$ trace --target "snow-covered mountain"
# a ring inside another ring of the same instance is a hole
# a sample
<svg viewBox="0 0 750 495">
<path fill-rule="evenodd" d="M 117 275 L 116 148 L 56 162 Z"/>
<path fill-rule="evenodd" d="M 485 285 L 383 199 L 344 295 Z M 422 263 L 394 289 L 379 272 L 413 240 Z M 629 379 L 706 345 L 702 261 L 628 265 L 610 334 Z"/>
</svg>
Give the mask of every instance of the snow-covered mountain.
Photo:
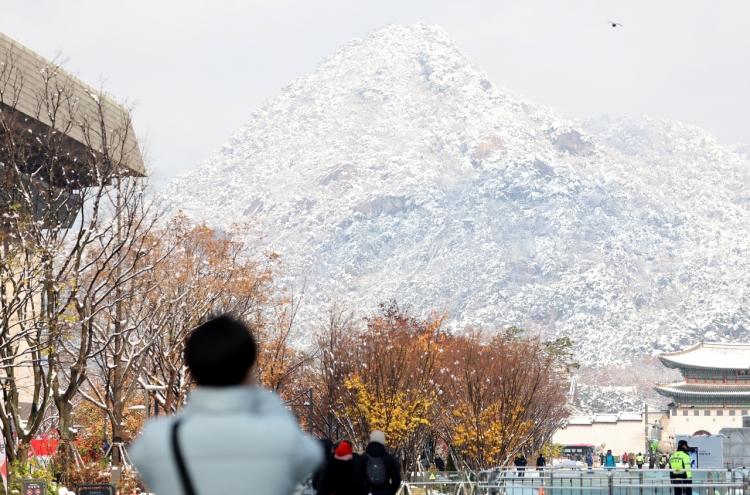
<svg viewBox="0 0 750 495">
<path fill-rule="evenodd" d="M 220 228 L 256 216 L 270 246 L 282 255 L 288 273 L 306 280 L 305 296 L 298 320 L 303 333 L 314 326 L 333 300 L 367 312 L 391 297 L 419 312 L 448 311 L 455 329 L 474 324 L 490 328 L 513 324 L 549 335 L 570 335 L 583 361 L 592 365 L 627 362 L 630 358 L 684 347 L 702 339 L 750 339 L 750 166 L 747 147 L 722 148 L 706 131 L 676 122 L 634 118 L 575 121 L 496 85 L 458 49 L 450 36 L 437 26 L 390 25 L 361 40 L 352 40 L 322 62 L 316 71 L 293 82 L 260 109 L 208 160 L 175 178 L 162 193 L 173 209 Z"/>
</svg>

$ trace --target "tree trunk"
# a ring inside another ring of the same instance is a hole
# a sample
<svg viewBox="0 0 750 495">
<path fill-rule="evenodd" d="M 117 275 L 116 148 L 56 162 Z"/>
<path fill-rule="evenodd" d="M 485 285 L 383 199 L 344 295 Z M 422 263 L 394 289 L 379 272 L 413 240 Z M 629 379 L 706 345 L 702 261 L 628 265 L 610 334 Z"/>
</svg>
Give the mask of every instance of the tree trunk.
<svg viewBox="0 0 750 495">
<path fill-rule="evenodd" d="M 30 442 L 21 442 L 18 446 L 18 450 L 17 459 L 21 464 L 24 469 L 28 463 L 28 457 L 30 449 Z"/>
<path fill-rule="evenodd" d="M 120 446 L 123 440 L 123 425 L 122 427 L 123 417 L 122 406 L 115 405 L 113 409 L 112 420 L 112 466 L 119 466 L 122 461 L 122 454 L 120 451 Z"/>
<path fill-rule="evenodd" d="M 125 342 L 122 336 L 123 306 L 120 286 L 115 291 L 117 297 L 116 308 L 116 320 L 114 323 L 115 334 L 114 341 L 113 364 L 112 397 L 112 429 L 113 439 L 112 462 L 112 466 L 120 466 L 122 456 L 118 443 L 122 444 L 123 418 L 123 410 L 125 405 L 123 395 L 124 379 L 122 367 L 123 365 L 122 354 L 124 351 Z"/>
<path fill-rule="evenodd" d="M 56 404 L 59 414 L 58 428 L 59 438 L 59 442 L 56 459 L 57 470 L 61 477 L 61 482 L 64 486 L 69 481 L 70 475 L 75 466 L 75 456 L 73 450 L 75 447 L 73 443 L 74 436 L 71 430 L 72 424 L 72 406 L 67 400 L 58 400 Z"/>
</svg>

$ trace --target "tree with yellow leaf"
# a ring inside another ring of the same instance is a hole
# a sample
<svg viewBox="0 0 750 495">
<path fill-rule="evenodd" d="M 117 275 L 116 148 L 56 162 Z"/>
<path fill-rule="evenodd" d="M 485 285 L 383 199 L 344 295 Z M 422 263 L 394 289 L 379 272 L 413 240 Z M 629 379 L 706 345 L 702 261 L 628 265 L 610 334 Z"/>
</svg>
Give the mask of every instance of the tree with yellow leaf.
<svg viewBox="0 0 750 495">
<path fill-rule="evenodd" d="M 379 314 L 365 319 L 365 327 L 354 340 L 351 356 L 356 364 L 353 368 L 354 372 L 346 381 L 346 412 L 351 429 L 351 436 L 365 445 L 370 432 L 376 429 L 382 430 L 386 435 L 388 446 L 398 454 L 406 466 L 412 466 L 431 431 L 430 410 L 437 401 L 438 391 L 432 379 L 434 370 L 444 337 L 442 326 L 445 317 L 435 315 L 427 319 L 415 318 L 392 301 L 381 305 Z"/>
</svg>

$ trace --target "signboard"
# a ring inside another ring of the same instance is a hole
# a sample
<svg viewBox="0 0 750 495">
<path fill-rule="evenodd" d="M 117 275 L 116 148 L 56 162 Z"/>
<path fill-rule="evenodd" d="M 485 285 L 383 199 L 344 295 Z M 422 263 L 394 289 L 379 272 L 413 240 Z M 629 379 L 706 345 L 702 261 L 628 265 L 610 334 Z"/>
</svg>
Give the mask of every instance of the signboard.
<svg viewBox="0 0 750 495">
<path fill-rule="evenodd" d="M 725 427 L 720 430 L 720 434 L 724 436 L 724 459 L 725 467 L 732 468 L 740 468 L 746 466 L 750 466 L 750 429 L 744 428 L 731 428 Z"/>
<path fill-rule="evenodd" d="M 6 447 L 4 436 L 0 433 L 0 476 L 2 476 L 3 485 L 5 489 L 5 494 L 9 493 L 8 488 L 7 458 Z"/>
<path fill-rule="evenodd" d="M 692 467 L 700 469 L 724 469 L 723 448 L 723 442 L 724 438 L 722 435 L 714 436 L 700 436 L 676 435 L 676 443 L 682 440 L 686 440 L 691 450 L 695 449 L 695 451 L 689 451 L 688 453 L 693 461 Z"/>
<path fill-rule="evenodd" d="M 46 482 L 43 480 L 22 480 L 22 495 L 46 495 Z"/>
<path fill-rule="evenodd" d="M 76 486 L 75 491 L 75 495 L 115 495 L 115 486 L 108 484 L 85 484 Z"/>
<path fill-rule="evenodd" d="M 657 453 L 657 451 L 659 440 L 654 438 L 652 438 L 649 443 L 650 451 L 650 453 L 655 454 Z"/>
</svg>

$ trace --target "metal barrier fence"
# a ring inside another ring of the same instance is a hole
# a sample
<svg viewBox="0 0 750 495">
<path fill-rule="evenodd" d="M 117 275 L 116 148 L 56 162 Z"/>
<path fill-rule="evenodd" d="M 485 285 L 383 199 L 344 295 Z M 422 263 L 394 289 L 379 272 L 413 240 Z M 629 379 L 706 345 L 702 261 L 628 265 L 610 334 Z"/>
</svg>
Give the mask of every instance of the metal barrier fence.
<svg viewBox="0 0 750 495">
<path fill-rule="evenodd" d="M 633 469 L 617 467 L 592 469 L 550 468 L 538 470 L 532 468 L 523 470 L 503 469 L 473 473 L 456 472 L 444 473 L 439 472 L 407 473 L 397 495 L 681 495 L 687 495 L 687 489 L 691 490 L 692 495 L 749 495 L 747 470 L 720 470 L 692 469 L 691 484 L 683 484 L 681 480 L 671 480 L 669 469 Z"/>
<path fill-rule="evenodd" d="M 477 482 L 477 477 L 474 473 L 460 472 L 437 472 L 428 471 L 420 472 L 404 473 L 402 485 L 396 495 L 473 495 Z"/>
</svg>

